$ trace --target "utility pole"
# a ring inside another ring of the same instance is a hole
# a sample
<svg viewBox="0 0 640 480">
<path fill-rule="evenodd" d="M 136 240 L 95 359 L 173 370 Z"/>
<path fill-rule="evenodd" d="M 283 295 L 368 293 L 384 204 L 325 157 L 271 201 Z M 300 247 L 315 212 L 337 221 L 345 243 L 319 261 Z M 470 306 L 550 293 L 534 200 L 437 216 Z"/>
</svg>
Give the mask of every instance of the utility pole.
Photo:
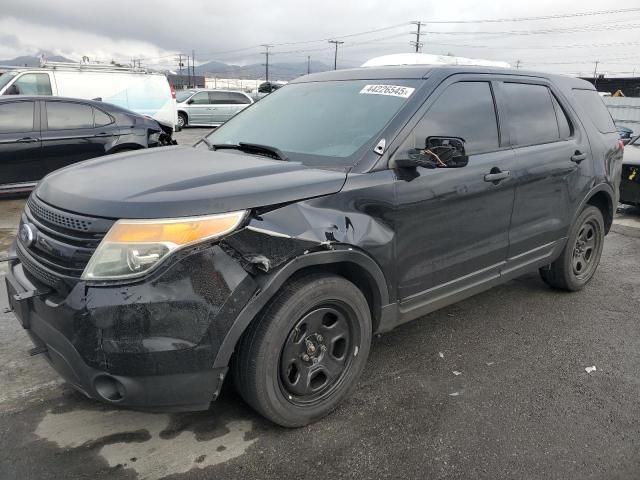
<svg viewBox="0 0 640 480">
<path fill-rule="evenodd" d="M 597 59 L 595 62 L 594 75 L 593 73 L 594 83 L 594 89 L 597 85 L 597 70 L 599 62 Z"/>
<path fill-rule="evenodd" d="M 327 42 L 335 45 L 334 65 L 334 70 L 337 70 L 337 63 L 338 49 L 339 45 L 344 44 L 344 41 L 330 40 Z"/>
<path fill-rule="evenodd" d="M 311 56 L 307 56 L 307 74 L 310 74 L 311 72 Z"/>
<path fill-rule="evenodd" d="M 416 32 L 412 32 L 412 34 L 416 36 L 416 40 L 414 41 L 410 41 L 411 45 L 415 46 L 415 53 L 420 53 L 423 45 L 421 41 L 421 26 L 425 25 L 426 26 L 427 25 L 419 21 L 414 21 L 410 23 L 417 26 L 417 30 Z"/>
<path fill-rule="evenodd" d="M 193 74 L 194 88 L 198 87 L 197 86 L 197 83 L 195 69 L 195 50 L 192 50 L 192 68 Z"/>
<path fill-rule="evenodd" d="M 191 85 L 191 71 L 190 62 L 190 58 L 187 54 L 186 59 L 187 57 L 187 75 L 188 77 L 187 88 L 192 88 Z"/>
<path fill-rule="evenodd" d="M 182 76 L 182 68 L 184 65 L 182 61 L 183 54 L 179 54 L 178 59 L 179 75 Z"/>
<path fill-rule="evenodd" d="M 269 80 L 269 58 L 270 54 L 269 49 L 273 47 L 273 45 L 267 44 L 263 44 L 261 45 L 265 48 L 265 52 L 262 53 L 265 55 L 266 61 L 265 66 L 265 70 L 266 82 L 270 81 Z"/>
<path fill-rule="evenodd" d="M 521 60 L 517 60 L 516 65 L 516 69 L 519 69 L 521 64 Z"/>
</svg>

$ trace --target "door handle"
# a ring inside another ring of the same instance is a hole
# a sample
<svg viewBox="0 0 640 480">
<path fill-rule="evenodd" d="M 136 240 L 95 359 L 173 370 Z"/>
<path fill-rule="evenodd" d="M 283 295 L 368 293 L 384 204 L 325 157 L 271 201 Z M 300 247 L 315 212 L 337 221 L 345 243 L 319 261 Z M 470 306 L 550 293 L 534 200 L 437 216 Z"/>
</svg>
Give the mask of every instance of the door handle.
<svg viewBox="0 0 640 480">
<path fill-rule="evenodd" d="M 17 140 L 17 143 L 33 143 L 38 142 L 41 140 L 39 139 L 30 137 L 26 137 Z"/>
<path fill-rule="evenodd" d="M 583 153 L 579 151 L 576 151 L 570 158 L 573 163 L 579 164 L 584 160 L 586 159 L 586 153 Z"/>
<path fill-rule="evenodd" d="M 94 137 L 108 137 L 113 135 L 110 133 L 105 132 L 101 132 L 99 133 L 94 135 Z"/>
<path fill-rule="evenodd" d="M 510 178 L 511 172 L 509 171 L 501 171 L 497 168 L 493 168 L 490 173 L 484 175 L 484 182 L 492 182 L 495 184 L 497 184 L 503 180 Z"/>
</svg>

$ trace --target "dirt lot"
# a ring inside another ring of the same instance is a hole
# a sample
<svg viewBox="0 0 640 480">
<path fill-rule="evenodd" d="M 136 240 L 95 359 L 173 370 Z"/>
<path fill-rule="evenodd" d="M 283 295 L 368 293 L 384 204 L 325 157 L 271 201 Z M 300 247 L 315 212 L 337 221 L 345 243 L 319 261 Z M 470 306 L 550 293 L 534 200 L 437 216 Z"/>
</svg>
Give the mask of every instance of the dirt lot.
<svg viewBox="0 0 640 480">
<path fill-rule="evenodd" d="M 435 313 L 375 339 L 368 367 L 354 395 L 330 417 L 310 427 L 289 431 L 267 423 L 247 407 L 229 385 L 210 411 L 192 414 L 154 414 L 112 409 L 87 400 L 64 385 L 41 357 L 28 357 L 29 339 L 11 314 L 0 314 L 0 479 L 218 479 L 283 478 L 578 479 L 638 478 L 640 474 L 640 228 L 640 211 L 630 210 L 617 218 L 614 230 L 607 238 L 601 266 L 593 282 L 582 293 L 570 294 L 551 291 L 533 274 Z M 24 200 L 0 201 L 0 251 L 9 244 Z M 3 281 L 0 287 L 0 313 L 6 304 Z M 598 369 L 591 374 L 584 370 L 592 365 Z"/>
</svg>

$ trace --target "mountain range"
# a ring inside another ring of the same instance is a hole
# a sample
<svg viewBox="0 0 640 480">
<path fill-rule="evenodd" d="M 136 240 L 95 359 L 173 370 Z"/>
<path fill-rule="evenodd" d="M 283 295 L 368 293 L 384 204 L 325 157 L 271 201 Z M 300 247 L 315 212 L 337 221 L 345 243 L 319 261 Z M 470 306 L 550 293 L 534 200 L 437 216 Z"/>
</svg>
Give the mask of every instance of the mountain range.
<svg viewBox="0 0 640 480">
<path fill-rule="evenodd" d="M 264 64 L 260 63 L 245 65 L 237 65 L 214 61 L 195 66 L 196 75 L 214 76 L 220 78 L 264 79 L 266 74 Z M 269 64 L 269 79 L 274 80 L 290 80 L 307 73 L 308 67 L 307 61 L 283 61 Z M 36 56 L 20 56 L 12 59 L 0 60 L 0 66 L 38 67 L 40 62 L 40 55 Z M 333 66 L 317 61 L 310 61 L 310 72 L 319 72 L 333 69 Z M 45 51 L 45 56 L 48 61 L 59 62 L 75 62 L 60 55 L 48 55 Z M 344 68 L 353 67 L 358 65 L 341 63 L 339 67 Z M 187 75 L 186 66 L 183 70 L 183 74 Z"/>
</svg>

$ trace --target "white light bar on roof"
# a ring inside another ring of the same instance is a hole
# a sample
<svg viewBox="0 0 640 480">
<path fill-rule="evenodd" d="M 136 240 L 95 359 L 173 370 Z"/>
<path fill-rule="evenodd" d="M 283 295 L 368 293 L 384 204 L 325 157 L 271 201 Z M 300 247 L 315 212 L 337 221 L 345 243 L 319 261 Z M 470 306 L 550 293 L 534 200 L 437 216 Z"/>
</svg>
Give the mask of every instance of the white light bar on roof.
<svg viewBox="0 0 640 480">
<path fill-rule="evenodd" d="M 400 65 L 458 65 L 481 66 L 507 68 L 512 68 L 508 62 L 474 59 L 452 56 L 416 53 L 404 53 L 402 54 L 395 54 L 376 57 L 365 62 L 361 67 L 395 66 Z"/>
</svg>

